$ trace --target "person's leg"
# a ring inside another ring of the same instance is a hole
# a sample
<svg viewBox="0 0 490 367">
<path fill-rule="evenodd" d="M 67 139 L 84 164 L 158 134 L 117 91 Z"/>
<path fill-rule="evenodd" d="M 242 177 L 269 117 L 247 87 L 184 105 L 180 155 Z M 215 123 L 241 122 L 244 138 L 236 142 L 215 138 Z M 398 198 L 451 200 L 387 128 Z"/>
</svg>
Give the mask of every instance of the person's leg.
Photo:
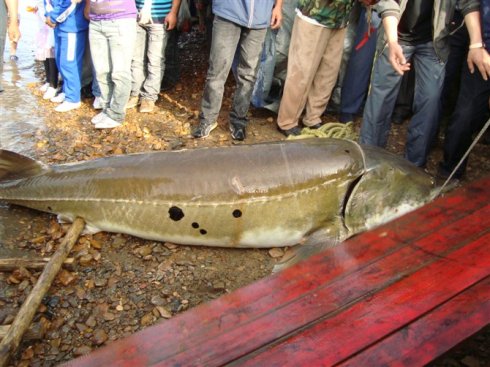
<svg viewBox="0 0 490 367">
<path fill-rule="evenodd" d="M 7 31 L 7 24 L 8 20 L 7 11 L 6 5 L 4 0 L 0 1 L 0 92 L 3 91 L 2 82 L 3 67 L 4 61 L 3 57 L 5 48 L 6 37 Z"/>
<path fill-rule="evenodd" d="M 413 60 L 416 75 L 414 96 L 413 113 L 408 129 L 406 148 L 406 158 L 411 162 L 420 167 L 425 166 L 427 157 L 436 132 L 439 121 L 440 113 L 440 96 L 443 86 L 445 70 L 445 63 L 438 58 L 431 42 L 421 45 L 417 45 Z"/>
<path fill-rule="evenodd" d="M 112 97 L 112 92 L 113 88 L 110 76 L 111 65 L 110 60 L 108 39 L 104 33 L 103 26 L 104 21 L 91 21 L 89 27 L 89 37 L 91 56 L 94 69 L 94 75 L 100 90 L 101 103 L 103 107 L 103 111 L 105 111 Z"/>
<path fill-rule="evenodd" d="M 472 142 L 472 136 L 475 130 L 478 129 L 481 122 L 481 115 L 489 112 L 490 82 L 483 79 L 478 71 L 470 73 L 466 63 L 461 78 L 460 90 L 455 108 L 448 124 L 444 141 L 444 159 L 440 166 L 440 173 L 444 176 L 448 176 L 457 165 Z M 466 162 L 457 171 L 455 177 L 460 178 L 464 175 Z"/>
<path fill-rule="evenodd" d="M 146 52 L 147 62 L 147 74 L 141 92 L 141 99 L 148 100 L 155 102 L 158 98 L 162 79 L 165 69 L 165 52 L 167 41 L 167 34 L 164 24 L 150 24 L 147 29 L 148 33 L 147 40 L 148 43 Z"/>
<path fill-rule="evenodd" d="M 277 124 L 282 131 L 286 131 L 294 128 L 298 126 L 298 122 L 305 106 L 312 83 L 321 61 L 328 43 L 331 30 L 307 22 L 298 17 L 296 17 L 293 29 L 289 51 L 288 68 L 284 91 L 281 101 L 278 115 Z"/>
<path fill-rule="evenodd" d="M 233 23 L 216 16 L 213 23 L 213 31 L 209 65 L 201 103 L 200 122 L 202 124 L 210 126 L 216 122 L 221 107 L 224 90 L 224 85 L 228 76 L 239 39 L 241 31 L 241 27 Z"/>
<path fill-rule="evenodd" d="M 132 58 L 131 67 L 131 76 L 132 80 L 131 89 L 131 97 L 137 97 L 140 95 L 143 84 L 145 80 L 145 60 L 147 49 L 148 42 L 147 38 L 149 37 L 149 30 L 146 25 L 141 25 L 137 24 L 136 33 L 135 45 Z"/>
<path fill-rule="evenodd" d="M 76 103 L 80 102 L 81 78 L 83 60 L 86 38 L 86 31 L 82 32 L 75 32 L 71 33 L 63 32 L 58 32 L 60 43 L 59 61 L 60 69 L 64 81 L 63 86 L 63 90 L 65 94 L 65 99 L 67 102 Z"/>
<path fill-rule="evenodd" d="M 247 123 L 247 113 L 249 109 L 251 97 L 253 90 L 260 57 L 267 29 L 250 29 L 242 28 L 239 46 L 239 59 L 236 78 L 237 85 L 230 114 L 230 120 L 231 128 L 235 128 L 244 129 Z"/>
<path fill-rule="evenodd" d="M 337 29 L 329 30 L 329 39 L 319 66 L 314 76 L 308 95 L 306 106 L 306 111 L 302 121 L 304 125 L 310 127 L 321 123 L 321 116 L 325 110 L 336 82 L 341 63 L 343 46 L 346 31 L 346 27 L 342 29 Z"/>
<path fill-rule="evenodd" d="M 119 19 L 114 21 L 106 28 L 106 32 L 108 39 L 111 64 L 110 78 L 113 85 L 113 89 L 112 98 L 110 99 L 109 106 L 104 112 L 114 121 L 121 122 L 125 119 L 125 109 L 131 93 L 131 64 L 136 36 L 136 19 Z"/>
<path fill-rule="evenodd" d="M 349 59 L 342 85 L 340 107 L 340 121 L 345 123 L 353 120 L 354 116 L 360 111 L 367 95 L 376 47 L 377 32 L 375 28 L 369 28 L 373 26 L 367 22 L 365 8 L 362 7 L 358 25 L 356 31 L 356 36 L 354 42 L 354 48 Z"/>
<path fill-rule="evenodd" d="M 360 139 L 360 143 L 363 144 L 385 147 L 387 143 L 391 124 L 391 117 L 400 85 L 401 77 L 393 68 L 389 61 L 388 56 L 389 51 L 386 45 L 382 52 L 377 59 L 374 64 L 369 93 L 366 101 L 361 128 Z M 409 59 L 414 48 L 410 46 L 402 46 L 405 57 Z"/>
</svg>

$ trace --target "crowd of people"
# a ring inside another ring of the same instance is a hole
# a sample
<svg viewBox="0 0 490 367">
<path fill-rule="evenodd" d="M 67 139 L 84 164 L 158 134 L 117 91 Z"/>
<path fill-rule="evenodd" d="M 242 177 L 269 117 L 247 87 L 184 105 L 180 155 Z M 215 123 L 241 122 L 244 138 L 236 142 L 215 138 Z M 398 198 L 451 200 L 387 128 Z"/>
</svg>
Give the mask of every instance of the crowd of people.
<svg viewBox="0 0 490 367">
<path fill-rule="evenodd" d="M 247 116 L 251 103 L 265 105 L 273 90 L 278 101 L 277 128 L 286 136 L 301 134 L 302 127 L 319 128 L 336 86 L 341 82 L 339 121 L 348 122 L 362 112 L 360 143 L 385 147 L 400 102 L 407 104 L 410 115 L 405 157 L 414 164 L 423 168 L 439 128 L 443 103 L 454 80 L 459 79 L 459 94 L 447 124 L 444 147 L 444 159 L 438 172 L 445 177 L 454 169 L 471 143 L 473 134 L 488 119 L 490 104 L 490 0 L 212 0 L 195 0 L 200 30 L 207 30 L 211 36 L 208 72 L 203 90 L 198 124 L 190 134 L 195 138 L 205 138 L 216 128 L 226 81 L 231 69 L 235 75 L 236 89 L 228 118 L 232 140 L 246 140 Z M 153 112 L 165 73 L 165 56 L 170 30 L 176 27 L 181 0 L 43 0 L 31 9 L 40 16 L 39 47 L 36 58 L 45 62 L 46 82 L 42 87 L 43 97 L 57 104 L 55 111 L 66 112 L 80 107 L 83 65 L 93 71 L 92 91 L 95 97 L 94 107 L 102 111 L 91 119 L 96 129 L 119 127 L 124 122 L 126 109 L 138 106 L 141 113 Z M 0 0 L 2 56 L 7 23 L 10 40 L 17 42 L 20 36 L 16 0 Z M 355 11 L 357 15 L 351 51 L 347 54 L 345 38 Z M 456 177 L 463 177 L 464 163 L 456 172 Z M 62 80 L 62 87 L 58 90 L 58 73 Z"/>
</svg>

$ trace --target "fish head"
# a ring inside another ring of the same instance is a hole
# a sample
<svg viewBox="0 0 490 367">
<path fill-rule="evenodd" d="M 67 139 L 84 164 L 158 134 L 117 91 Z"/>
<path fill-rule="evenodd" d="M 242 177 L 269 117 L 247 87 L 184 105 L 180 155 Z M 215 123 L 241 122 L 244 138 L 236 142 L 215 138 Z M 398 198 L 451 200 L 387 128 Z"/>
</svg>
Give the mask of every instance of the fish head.
<svg viewBox="0 0 490 367">
<path fill-rule="evenodd" d="M 344 210 L 344 221 L 348 231 L 351 235 L 378 226 L 409 212 L 423 205 L 431 200 L 431 196 L 435 183 L 433 178 L 421 168 L 415 166 L 403 158 L 390 153 L 383 149 L 370 146 L 362 146 L 364 154 L 365 166 L 365 172 L 352 184 L 350 193 L 347 197 Z"/>
</svg>

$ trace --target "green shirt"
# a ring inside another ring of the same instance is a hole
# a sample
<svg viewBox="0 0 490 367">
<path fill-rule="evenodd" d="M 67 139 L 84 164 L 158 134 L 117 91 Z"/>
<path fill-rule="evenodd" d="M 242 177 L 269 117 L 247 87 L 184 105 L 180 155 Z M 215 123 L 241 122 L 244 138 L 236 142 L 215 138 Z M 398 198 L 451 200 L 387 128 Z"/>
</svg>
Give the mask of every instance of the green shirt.
<svg viewBox="0 0 490 367">
<path fill-rule="evenodd" d="M 336 29 L 343 28 L 347 26 L 351 11 L 353 6 L 354 0 L 299 0 L 298 7 L 302 14 L 315 20 L 328 28 Z"/>
</svg>

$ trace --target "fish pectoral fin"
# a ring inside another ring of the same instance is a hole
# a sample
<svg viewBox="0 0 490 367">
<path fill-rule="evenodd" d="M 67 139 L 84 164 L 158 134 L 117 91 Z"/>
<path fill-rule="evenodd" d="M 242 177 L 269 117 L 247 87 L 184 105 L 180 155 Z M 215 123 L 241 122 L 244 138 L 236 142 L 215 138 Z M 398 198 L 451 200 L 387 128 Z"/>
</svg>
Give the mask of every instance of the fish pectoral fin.
<svg viewBox="0 0 490 367">
<path fill-rule="evenodd" d="M 325 229 L 322 229 L 310 235 L 304 243 L 296 245 L 288 249 L 281 259 L 273 268 L 272 273 L 276 273 L 297 263 L 328 248 L 335 246 L 340 242 L 339 239 L 331 238 L 331 234 L 329 230 Z"/>
<path fill-rule="evenodd" d="M 102 231 L 101 229 L 93 225 L 89 224 L 86 223 L 84 229 L 82 233 L 83 235 L 94 234 Z"/>
<path fill-rule="evenodd" d="M 49 171 L 49 168 L 43 164 L 23 155 L 9 151 L 0 149 L 0 181 L 16 180 L 35 176 L 43 173 Z"/>
</svg>

